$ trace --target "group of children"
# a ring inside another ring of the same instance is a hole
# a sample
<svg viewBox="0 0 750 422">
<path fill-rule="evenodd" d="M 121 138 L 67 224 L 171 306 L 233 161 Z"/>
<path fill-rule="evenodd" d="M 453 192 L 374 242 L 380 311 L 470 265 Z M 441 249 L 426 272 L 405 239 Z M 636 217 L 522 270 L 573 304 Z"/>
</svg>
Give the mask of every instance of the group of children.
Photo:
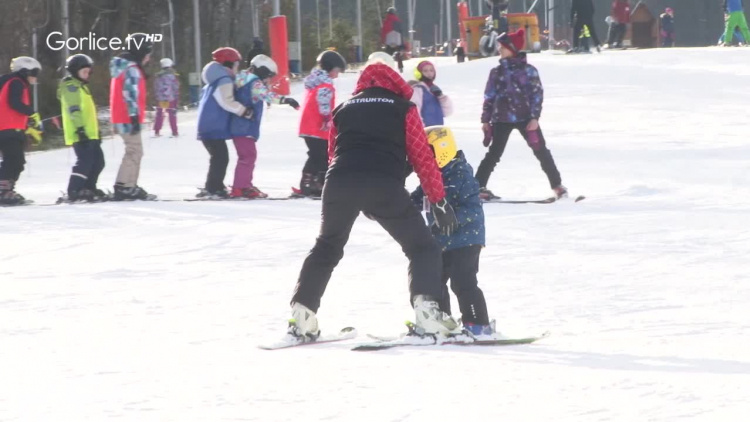
<svg viewBox="0 0 750 422">
<path fill-rule="evenodd" d="M 222 47 L 212 53 L 213 60 L 204 67 L 202 76 L 205 85 L 198 111 L 198 139 L 202 141 L 210 156 L 209 170 L 204 189 L 197 196 L 210 199 L 239 198 L 262 198 L 268 196 L 252 184 L 253 173 L 257 156 L 256 143 L 259 139 L 261 122 L 266 104 L 284 104 L 300 110 L 300 104 L 293 98 L 278 95 L 270 90 L 269 83 L 278 73 L 277 64 L 269 57 L 260 53 L 249 61 L 247 69 L 240 70 L 241 54 L 232 47 Z M 317 57 L 317 67 L 305 80 L 306 96 L 301 118 L 299 134 L 306 142 L 308 149 L 308 158 L 303 168 L 300 186 L 294 193 L 303 196 L 320 197 L 328 164 L 327 153 L 327 134 L 330 129 L 335 93 L 333 81 L 346 67 L 345 59 L 336 51 L 325 51 Z M 239 155 L 232 190 L 228 191 L 224 182 L 229 159 L 226 140 L 231 138 Z"/>
</svg>

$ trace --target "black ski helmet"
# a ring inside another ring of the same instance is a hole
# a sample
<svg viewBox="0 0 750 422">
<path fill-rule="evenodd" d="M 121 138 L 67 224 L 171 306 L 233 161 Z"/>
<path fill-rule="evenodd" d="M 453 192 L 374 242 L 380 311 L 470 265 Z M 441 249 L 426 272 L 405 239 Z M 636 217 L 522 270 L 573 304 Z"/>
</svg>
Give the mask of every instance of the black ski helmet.
<svg viewBox="0 0 750 422">
<path fill-rule="evenodd" d="M 66 62 L 66 69 L 71 76 L 78 79 L 78 71 L 84 68 L 88 67 L 92 67 L 94 63 L 92 59 L 88 55 L 82 54 L 76 54 L 69 57 Z"/>
<path fill-rule="evenodd" d="M 332 71 L 334 68 L 338 68 L 343 72 L 346 68 L 346 62 L 344 58 L 337 51 L 328 50 L 323 52 L 317 57 L 316 61 L 320 68 L 328 72 Z"/>
<path fill-rule="evenodd" d="M 127 36 L 125 47 L 130 54 L 139 62 L 147 55 L 151 53 L 153 49 L 153 45 L 152 36 L 142 33 L 134 33 Z"/>
</svg>

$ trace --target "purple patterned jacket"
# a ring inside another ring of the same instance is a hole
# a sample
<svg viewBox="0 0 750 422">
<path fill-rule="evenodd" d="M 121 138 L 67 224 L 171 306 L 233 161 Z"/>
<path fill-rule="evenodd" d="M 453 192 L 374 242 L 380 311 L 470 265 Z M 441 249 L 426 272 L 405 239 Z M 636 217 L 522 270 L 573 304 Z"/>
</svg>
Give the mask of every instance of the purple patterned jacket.
<svg viewBox="0 0 750 422">
<path fill-rule="evenodd" d="M 537 70 L 534 66 L 527 63 L 525 54 L 521 53 L 518 57 L 501 59 L 499 65 L 491 70 L 485 89 L 482 118 L 481 123 L 513 123 L 526 121 L 539 118 L 542 110 L 543 96 L 543 87 Z"/>
</svg>

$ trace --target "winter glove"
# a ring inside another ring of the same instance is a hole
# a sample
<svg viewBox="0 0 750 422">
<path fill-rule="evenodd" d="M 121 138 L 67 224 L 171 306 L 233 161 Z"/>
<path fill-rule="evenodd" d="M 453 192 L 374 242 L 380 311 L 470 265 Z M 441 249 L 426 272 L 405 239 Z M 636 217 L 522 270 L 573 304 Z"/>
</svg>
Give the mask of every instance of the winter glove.
<svg viewBox="0 0 750 422">
<path fill-rule="evenodd" d="M 250 108 L 246 108 L 245 112 L 243 113 L 241 117 L 251 120 L 253 118 L 254 114 L 254 110 Z"/>
<path fill-rule="evenodd" d="M 139 119 L 140 118 L 136 115 L 137 116 L 130 116 L 132 128 L 130 134 L 132 135 L 136 135 L 140 133 L 141 129 Z"/>
<path fill-rule="evenodd" d="M 441 89 L 436 85 L 432 85 L 430 88 L 430 92 L 436 97 L 438 97 L 438 98 L 443 96 L 443 93 Z"/>
<path fill-rule="evenodd" d="M 452 207 L 448 202 L 446 198 L 443 198 L 437 203 L 432 204 L 431 209 L 437 225 L 443 235 L 450 236 L 454 233 L 458 226 L 458 222 L 454 211 Z"/>
<path fill-rule="evenodd" d="M 298 102 L 295 99 L 287 97 L 282 97 L 281 100 L 281 104 L 289 105 L 290 106 L 296 110 L 299 110 L 300 106 Z"/>
<path fill-rule="evenodd" d="M 482 128 L 484 134 L 484 138 L 483 143 L 485 147 L 489 147 L 491 144 L 493 139 L 492 126 L 488 123 L 483 123 Z"/>
<path fill-rule="evenodd" d="M 33 114 L 29 116 L 30 122 L 29 121 L 29 126 L 37 127 L 37 128 L 41 126 L 41 119 L 39 113 L 33 113 Z"/>
<path fill-rule="evenodd" d="M 42 142 L 42 131 L 34 127 L 30 127 L 25 130 L 25 134 L 33 138 L 33 142 L 36 146 L 37 145 Z"/>
<path fill-rule="evenodd" d="M 79 139 L 79 142 L 85 142 L 90 140 L 87 136 L 83 127 L 79 127 L 76 131 L 77 134 Z"/>
</svg>

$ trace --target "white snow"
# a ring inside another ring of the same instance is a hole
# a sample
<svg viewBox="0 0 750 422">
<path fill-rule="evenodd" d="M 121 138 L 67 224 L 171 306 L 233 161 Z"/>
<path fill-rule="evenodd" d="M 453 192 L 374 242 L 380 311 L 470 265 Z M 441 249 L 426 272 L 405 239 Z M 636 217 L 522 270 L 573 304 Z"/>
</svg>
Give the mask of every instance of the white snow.
<svg viewBox="0 0 750 422">
<path fill-rule="evenodd" d="M 547 205 L 486 205 L 487 246 L 482 255 L 480 278 L 491 314 L 506 335 L 531 335 L 550 329 L 552 336 L 534 345 L 496 348 L 407 348 L 358 354 L 349 350 L 354 341 L 275 351 L 258 350 L 257 343 L 282 337 L 289 316 L 288 303 L 302 262 L 318 231 L 319 201 L 109 203 L 96 205 L 0 208 L 0 421 L 380 421 L 741 421 L 750 412 L 750 228 L 750 118 L 750 49 L 708 48 L 613 52 L 585 56 L 531 55 L 529 60 L 539 68 L 547 91 L 541 125 L 568 188 L 588 200 Z M 399 248 L 377 224 L 361 217 L 356 224 L 343 259 L 332 278 L 318 316 L 324 332 L 353 324 L 363 333 L 394 335 L 412 315 L 407 299 L 406 262 Z M 164 198 L 190 198 L 203 183 L 208 163 L 207 153 L 194 138 L 196 114 L 180 114 L 181 139 L 146 139 L 141 185 Z M 298 111 L 274 106 L 264 118 L 255 183 L 272 195 L 286 195 L 297 183 L 307 150 L 296 134 Z M 484 154 L 479 123 L 483 88 L 494 58 L 460 65 L 438 58 L 438 85 L 455 100 L 457 114 L 447 120 L 475 169 Z M 505 197 L 545 197 L 550 193 L 544 176 L 530 150 L 516 132 L 488 187 Z M 74 156 L 70 149 L 30 155 L 18 191 L 38 202 L 52 202 L 65 187 Z M 107 163 L 100 186 L 111 187 L 123 152 L 121 139 L 104 142 Z M 340 101 L 352 90 L 356 76 L 349 73 L 337 81 Z"/>
</svg>

